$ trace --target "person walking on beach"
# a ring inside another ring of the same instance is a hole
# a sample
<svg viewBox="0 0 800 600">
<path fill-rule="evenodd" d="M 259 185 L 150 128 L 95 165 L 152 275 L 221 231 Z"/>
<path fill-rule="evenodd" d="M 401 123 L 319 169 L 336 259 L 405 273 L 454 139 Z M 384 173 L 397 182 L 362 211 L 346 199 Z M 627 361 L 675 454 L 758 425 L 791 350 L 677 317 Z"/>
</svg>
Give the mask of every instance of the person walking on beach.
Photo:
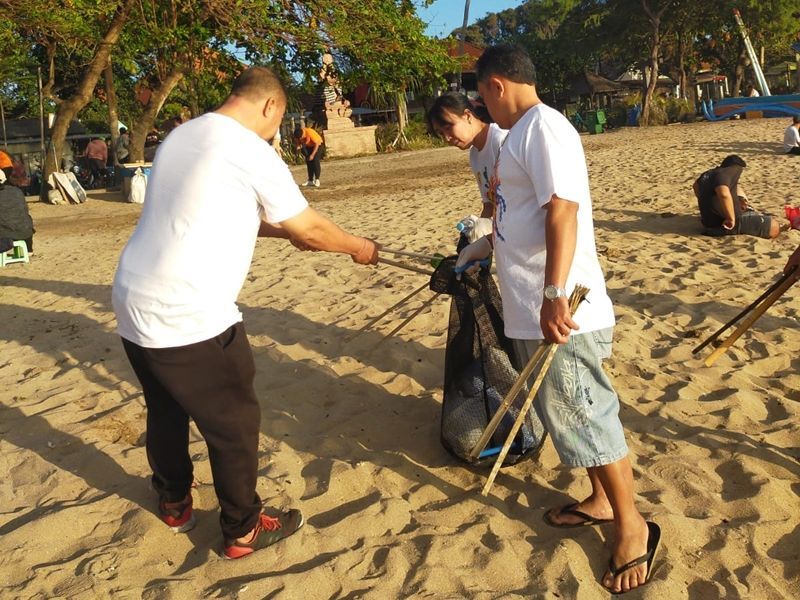
<svg viewBox="0 0 800 600">
<path fill-rule="evenodd" d="M 704 235 L 717 236 L 744 234 L 768 239 L 777 238 L 781 230 L 778 220 L 770 215 L 758 213 L 750 206 L 746 196 L 740 189 L 739 180 L 747 162 L 737 155 L 728 155 L 720 165 L 701 174 L 693 184 L 693 190 L 697 199 Z"/>
<path fill-rule="evenodd" d="M 241 316 L 235 302 L 250 266 L 257 236 L 286 238 L 299 247 L 349 254 L 358 264 L 377 264 L 378 252 L 376 242 L 347 233 L 308 206 L 288 168 L 266 141 L 274 137 L 286 108 L 286 91 L 272 70 L 253 66 L 239 75 L 222 107 L 176 128 L 161 145 L 147 187 L 146 200 L 135 231 L 122 252 L 112 289 L 112 300 L 124 349 L 144 392 L 147 414 L 146 448 L 161 520 L 176 532 L 186 532 L 196 524 L 191 493 L 193 470 L 188 450 L 190 417 L 207 443 L 214 486 L 221 510 L 220 523 L 224 540 L 223 557 L 238 559 L 293 534 L 304 522 L 296 508 L 276 515 L 265 514 L 256 489 L 260 408 L 253 386 L 255 365 Z"/>
<path fill-rule="evenodd" d="M 322 137 L 313 128 L 297 126 L 293 132 L 296 148 L 302 152 L 306 162 L 308 178 L 302 187 L 320 187 L 321 161 L 324 155 L 324 143 Z"/>
<path fill-rule="evenodd" d="M 646 522 L 635 506 L 633 474 L 623 429 L 618 416 L 619 399 L 601 365 L 611 354 L 614 313 L 596 253 L 588 175 L 580 137 L 568 120 L 560 113 L 542 103 L 537 94 L 534 66 L 526 52 L 511 45 L 488 47 L 477 62 L 478 89 L 490 113 L 499 126 L 510 130 L 499 153 L 495 175 L 495 234 L 480 239 L 460 251 L 456 269 L 460 271 L 494 253 L 502 298 L 505 333 L 512 339 L 521 366 L 527 363 L 543 340 L 560 345 L 536 398 L 535 407 L 564 465 L 587 468 L 592 491 L 586 499 L 546 511 L 545 521 L 555 528 L 569 528 L 613 522 L 615 537 L 609 568 L 601 580 L 607 589 L 618 594 L 648 583 L 661 531 L 656 524 Z M 580 283 L 592 290 L 574 317 L 570 316 L 567 290 Z"/>
<path fill-rule="evenodd" d="M 792 124 L 787 127 L 784 133 L 783 145 L 785 153 L 795 155 L 800 155 L 800 114 L 795 114 L 792 120 Z"/>
</svg>

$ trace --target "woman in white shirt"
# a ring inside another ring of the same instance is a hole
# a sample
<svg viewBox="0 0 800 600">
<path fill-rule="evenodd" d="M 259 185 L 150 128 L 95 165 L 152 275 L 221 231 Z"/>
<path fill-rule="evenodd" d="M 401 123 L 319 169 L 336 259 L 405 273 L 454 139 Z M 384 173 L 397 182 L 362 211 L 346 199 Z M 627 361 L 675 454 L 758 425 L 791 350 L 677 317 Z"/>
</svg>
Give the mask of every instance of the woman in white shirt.
<svg viewBox="0 0 800 600">
<path fill-rule="evenodd" d="M 482 104 L 473 104 L 463 93 L 449 92 L 437 98 L 427 114 L 427 120 L 430 131 L 451 145 L 463 150 L 469 149 L 471 169 L 475 174 L 483 202 L 483 207 L 479 217 L 483 219 L 492 219 L 494 212 L 494 200 L 492 196 L 490 181 L 494 177 L 495 165 L 499 151 L 507 132 L 492 122 L 487 110 Z"/>
</svg>

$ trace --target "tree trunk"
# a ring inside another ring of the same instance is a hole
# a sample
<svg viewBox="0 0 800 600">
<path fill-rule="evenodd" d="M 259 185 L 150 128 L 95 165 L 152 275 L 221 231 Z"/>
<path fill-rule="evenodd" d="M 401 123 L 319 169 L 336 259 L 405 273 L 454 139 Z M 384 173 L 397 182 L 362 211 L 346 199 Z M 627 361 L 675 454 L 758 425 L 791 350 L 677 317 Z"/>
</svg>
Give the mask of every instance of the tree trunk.
<svg viewBox="0 0 800 600">
<path fill-rule="evenodd" d="M 662 16 L 670 5 L 672 0 L 666 2 L 657 12 L 653 12 L 649 5 L 647 0 L 641 0 L 641 5 L 649 20 L 652 28 L 652 38 L 650 42 L 649 67 L 650 73 L 642 104 L 642 111 L 640 119 L 640 125 L 645 126 L 649 125 L 650 115 L 650 105 L 653 98 L 658 81 L 659 69 L 659 58 L 661 39 L 660 25 Z"/>
<path fill-rule="evenodd" d="M 130 162 L 141 162 L 144 158 L 144 146 L 147 134 L 153 127 L 157 117 L 165 101 L 184 75 L 184 67 L 175 65 L 166 77 L 152 93 L 143 113 L 132 128 L 130 135 Z"/>
<path fill-rule="evenodd" d="M 198 98 L 197 89 L 194 76 L 192 75 L 188 75 L 182 80 L 181 84 L 185 92 L 188 99 L 189 107 L 191 114 L 191 118 L 195 118 L 201 115 Z"/>
<path fill-rule="evenodd" d="M 86 68 L 74 93 L 58 105 L 51 133 L 51 143 L 54 150 L 46 153 L 43 177 L 46 182 L 50 174 L 58 170 L 68 129 L 72 121 L 91 99 L 92 94 L 101 74 L 108 63 L 111 50 L 118 40 L 132 7 L 136 0 L 123 0 L 102 39 L 98 44 L 94 55 Z M 42 185 L 41 198 L 46 201 L 47 195 L 47 185 Z"/>
<path fill-rule="evenodd" d="M 686 37 L 682 32 L 679 36 L 678 52 L 679 86 L 679 94 L 680 98 L 685 100 L 689 98 L 688 93 L 688 78 L 686 70 Z"/>
<path fill-rule="evenodd" d="M 656 86 L 658 81 L 659 67 L 659 58 L 660 36 L 659 30 L 660 20 L 653 24 L 653 36 L 651 43 L 649 61 L 649 75 L 642 103 L 642 111 L 640 121 L 640 126 L 645 126 L 649 125 L 650 115 L 650 105 L 655 93 Z"/>
<path fill-rule="evenodd" d="M 408 112 L 406 98 L 405 85 L 401 90 L 395 94 L 396 109 L 397 115 L 398 133 L 395 139 L 389 146 L 394 147 L 399 144 L 401 148 L 407 146 L 408 142 L 405 133 L 405 129 L 408 124 Z"/>
<path fill-rule="evenodd" d="M 119 135 L 119 124 L 117 99 L 114 85 L 112 63 L 110 55 L 107 65 L 103 72 L 106 95 L 108 112 L 108 123 L 111 136 L 111 149 L 113 156 L 113 162 L 117 165 L 117 160 L 115 152 Z"/>
<path fill-rule="evenodd" d="M 800 53 L 795 53 L 796 67 L 796 73 L 795 71 L 796 79 L 796 92 L 800 94 Z"/>
<path fill-rule="evenodd" d="M 736 97 L 741 96 L 741 89 L 745 76 L 745 71 L 747 63 L 747 52 L 743 42 L 741 42 L 741 48 L 735 70 L 734 83 L 731 92 L 731 96 Z"/>
</svg>

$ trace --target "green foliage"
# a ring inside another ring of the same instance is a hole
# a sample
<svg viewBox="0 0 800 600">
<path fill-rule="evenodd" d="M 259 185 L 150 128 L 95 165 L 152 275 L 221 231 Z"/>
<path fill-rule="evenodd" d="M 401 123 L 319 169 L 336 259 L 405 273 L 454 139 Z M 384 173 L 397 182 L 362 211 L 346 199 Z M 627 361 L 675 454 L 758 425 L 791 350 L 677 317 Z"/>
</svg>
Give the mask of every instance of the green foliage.
<svg viewBox="0 0 800 600">
<path fill-rule="evenodd" d="M 411 118 L 405 131 L 408 142 L 406 149 L 413 150 L 443 147 L 448 145 L 439 138 L 429 134 L 427 127 L 421 115 L 416 115 Z M 390 123 L 377 126 L 376 132 L 376 144 L 379 152 L 391 152 L 396 150 L 391 144 L 398 134 L 398 128 L 396 123 Z"/>
</svg>

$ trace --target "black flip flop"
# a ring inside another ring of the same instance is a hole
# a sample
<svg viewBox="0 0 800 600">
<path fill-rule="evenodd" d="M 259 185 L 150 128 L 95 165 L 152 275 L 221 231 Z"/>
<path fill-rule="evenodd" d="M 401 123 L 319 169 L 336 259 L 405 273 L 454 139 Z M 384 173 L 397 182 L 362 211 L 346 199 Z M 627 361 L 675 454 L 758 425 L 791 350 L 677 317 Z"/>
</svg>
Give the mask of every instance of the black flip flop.
<svg viewBox="0 0 800 600">
<path fill-rule="evenodd" d="M 656 523 L 647 521 L 648 532 L 647 551 L 644 555 L 625 564 L 619 567 L 614 567 L 613 562 L 613 558 L 609 560 L 609 570 L 613 578 L 627 570 L 635 567 L 646 562 L 647 568 L 646 577 L 644 583 L 630 590 L 617 592 L 607 588 L 605 589 L 613 595 L 620 595 L 632 591 L 640 589 L 650 581 L 653 570 L 653 565 L 656 553 L 661 537 L 661 532 L 660 528 Z"/>
<path fill-rule="evenodd" d="M 559 509 L 559 514 L 563 514 L 574 515 L 584 520 L 580 522 L 571 524 L 561 523 L 557 523 L 552 520 L 550 516 L 550 510 L 546 511 L 543 516 L 544 522 L 552 527 L 561 529 L 576 528 L 599 525 L 607 523 L 613 522 L 613 519 L 598 519 L 574 508 L 580 503 L 574 503 Z"/>
</svg>

